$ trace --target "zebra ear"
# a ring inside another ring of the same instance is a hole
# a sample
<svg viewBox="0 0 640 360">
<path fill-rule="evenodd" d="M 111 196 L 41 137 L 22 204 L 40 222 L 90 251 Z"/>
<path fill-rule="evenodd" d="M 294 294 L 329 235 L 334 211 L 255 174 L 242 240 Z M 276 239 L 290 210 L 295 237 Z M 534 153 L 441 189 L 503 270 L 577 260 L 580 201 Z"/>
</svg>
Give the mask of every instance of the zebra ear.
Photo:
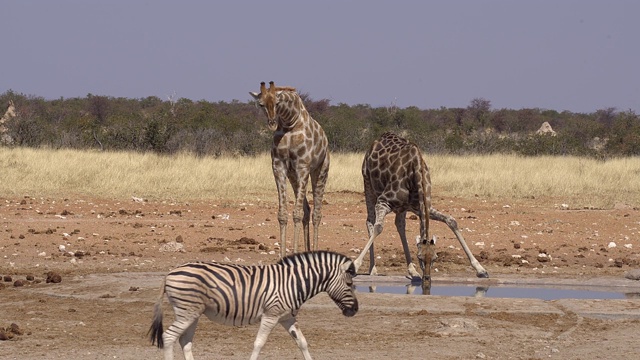
<svg viewBox="0 0 640 360">
<path fill-rule="evenodd" d="M 344 263 L 340 265 L 341 270 L 344 272 L 348 271 L 350 266 L 352 265 L 352 261 L 350 261 L 345 263 Z"/>
<path fill-rule="evenodd" d="M 344 272 L 348 273 L 353 277 L 357 276 L 356 275 L 355 265 L 354 265 L 353 261 L 348 261 L 348 262 L 341 264 L 340 267 L 343 273 Z"/>
</svg>

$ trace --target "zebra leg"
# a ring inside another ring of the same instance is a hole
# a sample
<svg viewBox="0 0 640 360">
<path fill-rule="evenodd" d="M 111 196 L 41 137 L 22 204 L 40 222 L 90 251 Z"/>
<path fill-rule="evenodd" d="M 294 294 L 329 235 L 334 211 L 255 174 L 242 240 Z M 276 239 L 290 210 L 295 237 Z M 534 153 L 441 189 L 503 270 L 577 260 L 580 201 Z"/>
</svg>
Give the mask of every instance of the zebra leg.
<svg viewBox="0 0 640 360">
<path fill-rule="evenodd" d="M 267 339 L 269 334 L 278 322 L 278 317 L 263 315 L 261 320 L 260 327 L 258 333 L 254 342 L 254 346 L 252 354 L 250 360 L 257 360 L 259 354 Z"/>
<path fill-rule="evenodd" d="M 297 321 L 295 317 L 289 317 L 280 321 L 281 324 L 296 342 L 299 348 L 303 355 L 305 360 L 313 360 L 308 350 L 308 344 L 304 336 L 298 326 Z"/>
<path fill-rule="evenodd" d="M 176 316 L 175 320 L 169 328 L 163 333 L 164 349 L 164 354 L 165 360 L 174 360 L 173 348 L 174 342 L 178 339 L 180 339 L 180 343 L 183 348 L 183 351 L 187 360 L 192 360 L 193 358 L 191 351 L 191 340 L 195 331 L 195 325 L 201 313 L 192 314 L 192 313 L 185 314 L 180 312 L 180 310 L 174 307 L 174 311 L 176 312 Z"/>
<path fill-rule="evenodd" d="M 180 337 L 179 342 L 184 354 L 185 360 L 194 360 L 192 352 L 192 342 L 198 322 L 198 318 L 196 318 L 194 322 L 190 325 Z"/>
</svg>

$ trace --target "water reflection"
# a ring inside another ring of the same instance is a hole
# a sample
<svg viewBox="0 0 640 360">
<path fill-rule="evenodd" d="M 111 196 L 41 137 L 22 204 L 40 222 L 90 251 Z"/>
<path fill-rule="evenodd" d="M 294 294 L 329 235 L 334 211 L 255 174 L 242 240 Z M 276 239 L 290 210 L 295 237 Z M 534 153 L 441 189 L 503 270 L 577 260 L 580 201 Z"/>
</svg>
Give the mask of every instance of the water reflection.
<svg viewBox="0 0 640 360">
<path fill-rule="evenodd" d="M 433 285 L 423 288 L 420 283 L 413 283 L 403 286 L 381 285 L 357 286 L 356 290 L 361 292 L 421 295 L 462 296 L 482 297 L 505 298 L 536 298 L 545 300 L 568 299 L 636 299 L 640 298 L 640 292 L 629 292 L 625 293 L 624 289 L 616 290 L 617 289 L 598 290 L 579 288 L 530 287 L 498 286 L 439 285 Z"/>
</svg>

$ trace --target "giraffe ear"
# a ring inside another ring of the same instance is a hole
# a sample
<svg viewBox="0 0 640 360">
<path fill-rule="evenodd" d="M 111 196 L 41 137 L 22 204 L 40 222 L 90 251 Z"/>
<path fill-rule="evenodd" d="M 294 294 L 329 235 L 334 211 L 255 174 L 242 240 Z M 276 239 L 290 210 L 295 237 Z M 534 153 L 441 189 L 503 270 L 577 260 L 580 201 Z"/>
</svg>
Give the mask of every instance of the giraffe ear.
<svg viewBox="0 0 640 360">
<path fill-rule="evenodd" d="M 260 98 L 260 94 L 253 92 L 249 92 L 250 95 L 256 100 L 258 100 Z"/>
</svg>

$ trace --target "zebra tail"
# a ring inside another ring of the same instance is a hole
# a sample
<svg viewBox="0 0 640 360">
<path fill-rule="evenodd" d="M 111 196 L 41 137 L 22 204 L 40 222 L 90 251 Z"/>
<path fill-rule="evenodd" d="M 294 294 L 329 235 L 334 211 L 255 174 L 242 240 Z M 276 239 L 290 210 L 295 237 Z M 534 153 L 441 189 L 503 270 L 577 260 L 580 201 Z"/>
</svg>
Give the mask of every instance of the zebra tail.
<svg viewBox="0 0 640 360">
<path fill-rule="evenodd" d="M 154 306 L 153 319 L 152 323 L 149 330 L 147 334 L 150 338 L 152 345 L 155 345 L 157 342 L 157 347 L 163 349 L 164 345 L 162 334 L 163 334 L 163 327 L 162 318 L 163 320 L 162 302 L 165 290 L 165 279 L 162 281 L 160 297 Z"/>
</svg>

